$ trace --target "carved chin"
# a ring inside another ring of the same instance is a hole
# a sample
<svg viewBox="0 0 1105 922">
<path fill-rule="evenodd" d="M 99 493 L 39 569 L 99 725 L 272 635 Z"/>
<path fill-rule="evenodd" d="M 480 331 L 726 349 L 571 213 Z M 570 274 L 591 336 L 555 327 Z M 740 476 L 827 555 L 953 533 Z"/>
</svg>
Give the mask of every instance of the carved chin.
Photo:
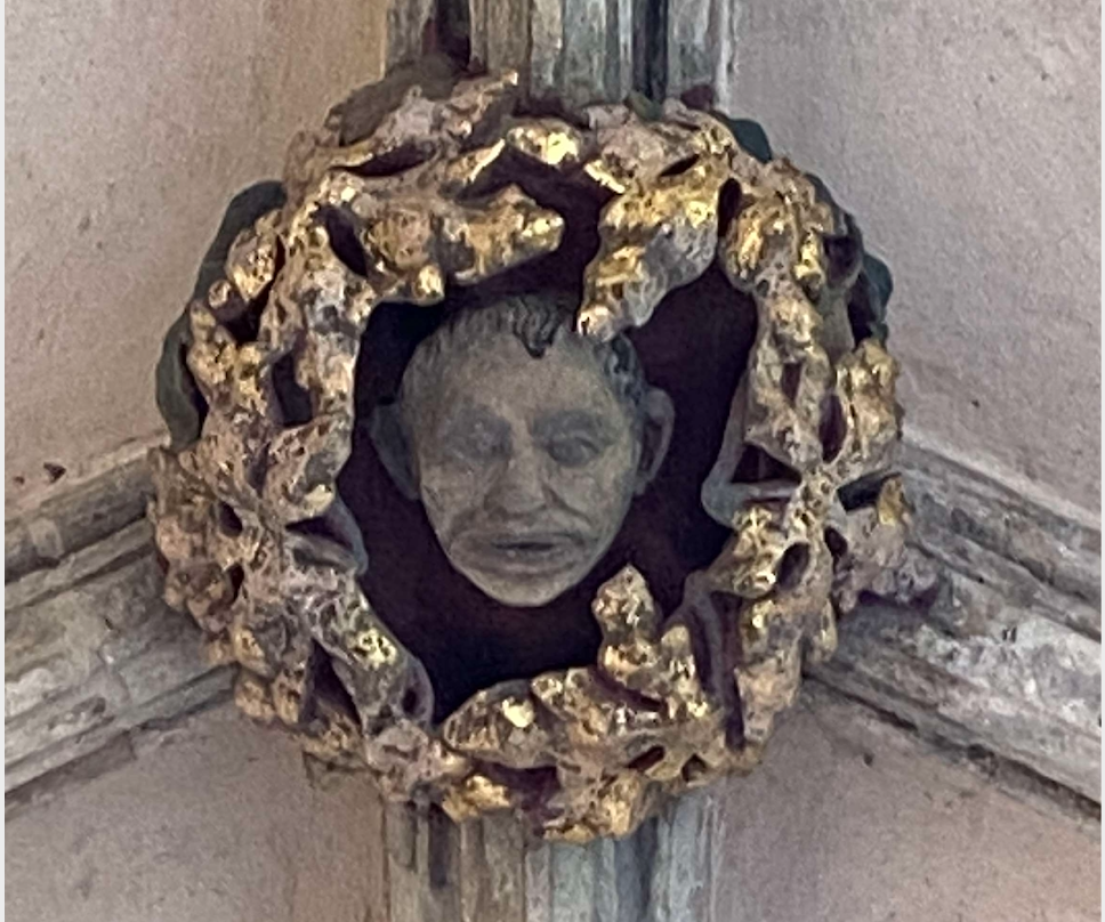
<svg viewBox="0 0 1105 922">
<path fill-rule="evenodd" d="M 562 571 L 545 573 L 532 572 L 503 573 L 453 564 L 455 567 L 487 596 L 507 606 L 521 608 L 533 608 L 543 606 L 553 601 L 584 578 L 590 570 L 589 566 L 578 564 Z"/>
<path fill-rule="evenodd" d="M 554 577 L 538 576 L 516 577 L 509 579 L 481 574 L 465 574 L 485 595 L 513 608 L 538 608 L 549 603 L 577 584 L 586 574 L 578 575 L 574 572 L 565 576 Z"/>
</svg>

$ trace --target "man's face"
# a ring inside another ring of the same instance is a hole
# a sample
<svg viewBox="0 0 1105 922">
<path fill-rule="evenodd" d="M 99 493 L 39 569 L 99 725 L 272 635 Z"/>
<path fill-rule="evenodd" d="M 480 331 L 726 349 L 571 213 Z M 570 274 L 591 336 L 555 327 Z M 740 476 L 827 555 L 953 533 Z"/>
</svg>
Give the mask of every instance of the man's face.
<svg viewBox="0 0 1105 922">
<path fill-rule="evenodd" d="M 606 552 L 623 522 L 637 485 L 642 443 L 630 409 L 616 397 L 591 351 L 563 330 L 541 358 L 533 358 L 513 333 L 504 332 L 447 357 L 442 375 L 420 396 L 429 406 L 406 409 L 418 488 L 431 524 L 451 564 L 489 596 L 513 607 L 543 606 L 583 579 Z"/>
</svg>

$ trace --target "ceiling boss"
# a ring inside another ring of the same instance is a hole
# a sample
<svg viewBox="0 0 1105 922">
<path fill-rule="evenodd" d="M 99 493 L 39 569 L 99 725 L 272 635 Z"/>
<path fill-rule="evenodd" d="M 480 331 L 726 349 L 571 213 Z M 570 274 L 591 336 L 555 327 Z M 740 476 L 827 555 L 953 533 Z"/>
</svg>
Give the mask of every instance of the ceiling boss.
<svg viewBox="0 0 1105 922">
<path fill-rule="evenodd" d="M 150 509 L 166 571 L 166 598 L 204 628 L 212 657 L 240 665 L 236 701 L 251 717 L 287 727 L 314 756 L 371 772 L 389 797 L 441 805 L 453 819 L 510 810 L 541 836 L 577 841 L 630 834 L 664 798 L 757 763 L 776 715 L 795 700 L 803 661 L 832 654 L 838 619 L 900 562 L 908 509 L 892 466 L 901 420 L 883 316 L 890 276 L 822 185 L 724 119 L 673 100 L 531 115 L 509 73 L 459 80 L 430 94 L 411 75 L 359 91 L 292 145 L 283 182 L 255 187 L 232 204 L 185 313 L 167 337 L 157 390 L 174 442 L 154 455 L 156 495 Z"/>
</svg>

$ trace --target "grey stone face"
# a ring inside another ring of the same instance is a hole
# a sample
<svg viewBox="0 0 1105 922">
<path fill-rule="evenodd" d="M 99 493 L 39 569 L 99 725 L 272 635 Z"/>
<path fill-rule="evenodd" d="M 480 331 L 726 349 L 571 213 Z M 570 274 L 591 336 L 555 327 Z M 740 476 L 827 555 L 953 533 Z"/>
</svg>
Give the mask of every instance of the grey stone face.
<svg viewBox="0 0 1105 922">
<path fill-rule="evenodd" d="M 546 605 L 585 577 L 609 548 L 623 522 L 634 496 L 643 490 L 663 460 L 674 416 L 667 395 L 646 386 L 627 342 L 601 347 L 570 330 L 570 316 L 529 298 L 477 309 L 494 312 L 477 324 L 459 324 L 420 347 L 404 377 L 399 409 L 408 463 L 388 468 L 405 468 L 412 484 L 408 493 L 420 499 L 450 564 L 490 597 L 513 607 Z"/>
</svg>

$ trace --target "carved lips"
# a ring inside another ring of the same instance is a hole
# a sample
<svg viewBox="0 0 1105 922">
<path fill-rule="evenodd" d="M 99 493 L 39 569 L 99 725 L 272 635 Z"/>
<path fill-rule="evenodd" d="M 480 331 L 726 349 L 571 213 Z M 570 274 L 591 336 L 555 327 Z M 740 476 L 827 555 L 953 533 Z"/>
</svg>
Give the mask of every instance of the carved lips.
<svg viewBox="0 0 1105 922">
<path fill-rule="evenodd" d="M 493 576 L 530 576 L 535 578 L 559 576 L 570 570 L 589 566 L 592 541 L 579 532 L 538 530 L 530 531 L 508 528 L 502 530 L 469 532 L 459 537 L 451 550 L 451 556 L 470 570 L 475 570 Z"/>
</svg>

